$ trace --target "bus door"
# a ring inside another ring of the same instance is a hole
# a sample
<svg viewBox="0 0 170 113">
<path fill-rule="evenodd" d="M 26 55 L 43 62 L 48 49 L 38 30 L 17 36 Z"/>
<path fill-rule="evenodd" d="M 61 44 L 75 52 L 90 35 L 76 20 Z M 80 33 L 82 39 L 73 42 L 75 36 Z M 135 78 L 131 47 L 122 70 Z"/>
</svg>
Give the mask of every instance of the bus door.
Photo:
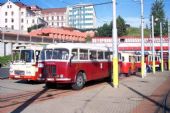
<svg viewBox="0 0 170 113">
<path fill-rule="evenodd" d="M 91 69 L 90 67 L 92 80 L 93 79 L 97 79 L 102 77 L 101 71 L 102 73 L 101 69 L 103 68 L 100 68 L 102 64 L 100 64 L 100 63 L 97 59 L 97 51 L 95 50 L 90 50 L 89 53 L 90 57 L 89 55 L 90 59 L 91 66 L 90 64 Z"/>
<path fill-rule="evenodd" d="M 108 73 L 106 65 L 108 65 L 106 63 L 108 62 L 105 62 L 104 55 L 104 51 L 98 51 L 97 57 L 98 55 L 99 69 L 100 73 L 102 77 L 104 77 L 108 76 Z"/>
<path fill-rule="evenodd" d="M 129 56 L 130 69 L 131 74 L 132 73 L 135 73 L 136 71 L 135 60 L 135 56 Z"/>
</svg>

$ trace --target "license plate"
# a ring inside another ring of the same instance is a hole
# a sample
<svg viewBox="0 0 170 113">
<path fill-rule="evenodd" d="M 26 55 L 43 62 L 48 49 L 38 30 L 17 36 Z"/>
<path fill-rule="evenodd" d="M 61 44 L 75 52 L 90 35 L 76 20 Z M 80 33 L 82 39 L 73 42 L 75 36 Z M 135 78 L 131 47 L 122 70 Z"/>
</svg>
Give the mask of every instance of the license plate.
<svg viewBox="0 0 170 113">
<path fill-rule="evenodd" d="M 15 76 L 15 78 L 20 78 L 20 76 Z"/>
<path fill-rule="evenodd" d="M 47 78 L 48 81 L 54 81 L 54 78 Z"/>
</svg>

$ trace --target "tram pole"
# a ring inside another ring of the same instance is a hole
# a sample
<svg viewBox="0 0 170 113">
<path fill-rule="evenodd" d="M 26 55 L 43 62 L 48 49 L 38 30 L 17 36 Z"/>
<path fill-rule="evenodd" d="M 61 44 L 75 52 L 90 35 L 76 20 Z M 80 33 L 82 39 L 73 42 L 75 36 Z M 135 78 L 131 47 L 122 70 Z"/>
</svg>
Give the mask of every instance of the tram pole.
<svg viewBox="0 0 170 113">
<path fill-rule="evenodd" d="M 163 42 L 162 35 L 162 22 L 160 22 L 160 42 L 161 54 L 161 71 L 162 73 L 164 71 L 163 62 L 164 64 L 163 59 L 163 44 L 162 40 Z"/>
<path fill-rule="evenodd" d="M 170 72 L 170 21 L 168 21 L 168 47 L 169 45 L 168 50 L 168 69 Z"/>
<path fill-rule="evenodd" d="M 142 78 L 144 78 L 145 72 L 144 58 L 144 30 L 143 25 L 144 21 L 143 18 L 144 20 L 143 14 L 144 16 L 143 8 L 143 4 L 144 6 L 143 0 L 141 0 L 141 74 Z"/>
<path fill-rule="evenodd" d="M 154 18 L 152 14 L 152 64 L 153 74 L 155 74 L 155 50 L 154 45 L 155 45 L 154 32 Z"/>
<path fill-rule="evenodd" d="M 119 81 L 118 80 L 118 54 L 117 39 L 117 34 L 116 19 L 116 0 L 112 0 L 113 10 L 113 21 L 112 36 L 112 41 L 113 45 L 112 43 L 113 49 L 113 53 L 112 62 L 113 66 L 111 67 L 113 67 L 112 76 L 113 82 L 112 80 L 114 88 L 118 88 Z"/>
</svg>

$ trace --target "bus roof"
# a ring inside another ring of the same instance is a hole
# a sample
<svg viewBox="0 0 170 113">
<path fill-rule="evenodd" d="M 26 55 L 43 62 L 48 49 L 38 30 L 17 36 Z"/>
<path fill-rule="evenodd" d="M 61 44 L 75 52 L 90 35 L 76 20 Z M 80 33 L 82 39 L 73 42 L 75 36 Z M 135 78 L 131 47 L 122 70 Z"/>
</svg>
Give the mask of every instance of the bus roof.
<svg viewBox="0 0 170 113">
<path fill-rule="evenodd" d="M 59 43 L 55 44 L 51 44 L 44 46 L 44 49 L 48 49 L 61 48 L 66 48 L 70 50 L 75 48 L 86 49 L 91 49 L 94 50 L 92 49 L 97 50 L 107 50 L 111 51 L 111 48 L 110 48 L 106 46 L 102 46 L 94 44 L 88 43 Z"/>
</svg>

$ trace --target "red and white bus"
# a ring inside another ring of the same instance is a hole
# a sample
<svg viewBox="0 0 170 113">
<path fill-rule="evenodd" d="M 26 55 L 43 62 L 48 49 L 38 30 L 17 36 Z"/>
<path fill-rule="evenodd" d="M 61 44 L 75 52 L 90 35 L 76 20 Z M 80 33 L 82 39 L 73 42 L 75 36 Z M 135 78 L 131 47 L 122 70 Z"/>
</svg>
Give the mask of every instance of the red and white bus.
<svg viewBox="0 0 170 113">
<path fill-rule="evenodd" d="M 80 89 L 84 86 L 85 82 L 92 80 L 95 80 L 108 77 L 111 75 L 112 65 L 111 60 L 111 56 L 112 52 L 107 47 L 97 46 L 93 44 L 67 43 L 59 43 L 55 45 L 52 45 L 54 44 L 48 45 L 42 50 L 41 57 L 43 61 L 44 59 L 44 67 L 43 74 L 46 78 L 46 85 L 47 87 L 51 86 L 52 83 L 71 83 L 73 89 Z"/>
<path fill-rule="evenodd" d="M 118 53 L 119 63 L 119 75 L 122 74 L 124 74 L 128 76 L 132 74 L 135 74 L 137 70 L 136 66 L 136 62 L 135 55 L 134 53 L 126 52 L 120 52 Z"/>
<path fill-rule="evenodd" d="M 145 57 L 144 61 L 146 65 L 146 71 L 148 72 L 152 71 L 152 67 L 151 67 L 153 63 L 153 58 L 152 54 L 147 53 L 146 55 L 145 53 Z M 161 62 L 160 59 L 160 55 L 159 54 L 155 54 L 155 66 L 156 70 L 160 70 L 160 66 Z M 141 55 L 135 55 L 136 60 L 135 65 L 138 71 L 141 70 Z"/>
<path fill-rule="evenodd" d="M 12 57 L 13 59 L 10 65 L 9 76 L 9 78 L 13 79 L 17 79 L 31 81 L 35 81 L 40 80 L 41 82 L 42 70 L 43 66 L 39 58 L 40 53 L 43 48 L 43 46 L 41 45 L 17 45 L 13 47 L 12 52 Z"/>
</svg>

